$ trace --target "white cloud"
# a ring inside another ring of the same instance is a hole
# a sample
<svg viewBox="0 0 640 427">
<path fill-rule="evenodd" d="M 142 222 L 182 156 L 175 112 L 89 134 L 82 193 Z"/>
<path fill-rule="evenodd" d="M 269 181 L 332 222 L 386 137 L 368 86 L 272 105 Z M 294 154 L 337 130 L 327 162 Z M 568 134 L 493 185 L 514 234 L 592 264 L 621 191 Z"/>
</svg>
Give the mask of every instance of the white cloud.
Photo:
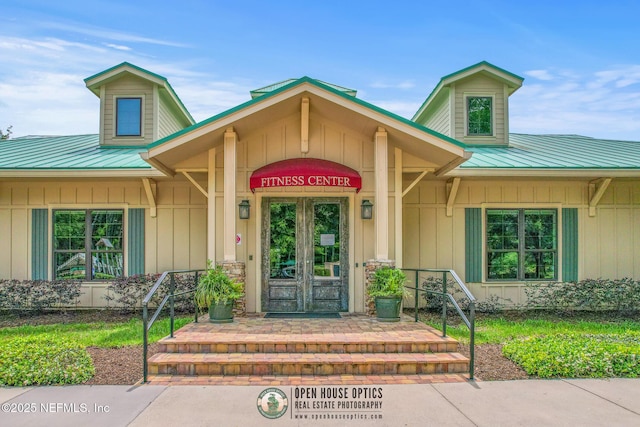
<svg viewBox="0 0 640 427">
<path fill-rule="evenodd" d="M 104 45 L 113 49 L 125 51 L 129 51 L 133 50 L 131 48 L 127 46 L 114 44 L 110 43 L 105 43 Z"/>
<path fill-rule="evenodd" d="M 415 86 L 415 82 L 410 80 L 400 81 L 402 82 L 392 83 L 388 83 L 380 81 L 377 81 L 371 84 L 370 87 L 378 89 L 399 89 L 404 90 L 413 89 Z"/>
<path fill-rule="evenodd" d="M 548 70 L 532 70 L 528 71 L 525 71 L 524 74 L 540 80 L 546 81 L 553 80 L 553 77 Z"/>
<path fill-rule="evenodd" d="M 640 66 L 634 65 L 626 67 L 618 67 L 580 76 L 572 72 L 562 72 L 552 81 L 544 81 L 531 85 L 525 85 L 510 98 L 510 128 L 511 132 L 536 133 L 562 133 L 577 134 L 605 138 L 640 140 L 640 122 L 637 115 L 640 110 L 640 88 L 637 84 L 640 80 Z"/>
<path fill-rule="evenodd" d="M 376 106 L 377 106 L 400 116 L 407 118 L 411 118 L 422 104 L 419 102 L 414 102 L 399 100 L 372 100 L 374 101 L 366 100 Z"/>
<path fill-rule="evenodd" d="M 57 22 L 44 22 L 39 24 L 44 28 L 60 30 L 69 32 L 92 36 L 94 37 L 122 42 L 142 43 L 174 47 L 190 47 L 187 45 L 182 43 L 140 36 L 133 34 L 97 27 L 82 26 L 76 23 L 70 25 Z"/>
</svg>

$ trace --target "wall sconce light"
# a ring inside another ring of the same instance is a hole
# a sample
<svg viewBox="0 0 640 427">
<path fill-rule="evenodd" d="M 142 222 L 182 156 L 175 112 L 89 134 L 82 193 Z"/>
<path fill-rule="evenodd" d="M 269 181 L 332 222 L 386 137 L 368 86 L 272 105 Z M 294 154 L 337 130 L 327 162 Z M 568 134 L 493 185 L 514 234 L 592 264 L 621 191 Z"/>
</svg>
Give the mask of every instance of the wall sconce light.
<svg viewBox="0 0 640 427">
<path fill-rule="evenodd" d="M 242 219 L 249 219 L 250 217 L 250 205 L 249 201 L 245 199 L 245 200 L 240 201 L 242 202 L 238 205 L 239 211 L 239 218 Z"/>
<path fill-rule="evenodd" d="M 361 218 L 364 219 L 372 219 L 373 204 L 368 200 L 366 200 L 366 199 L 362 201 L 361 206 Z"/>
</svg>

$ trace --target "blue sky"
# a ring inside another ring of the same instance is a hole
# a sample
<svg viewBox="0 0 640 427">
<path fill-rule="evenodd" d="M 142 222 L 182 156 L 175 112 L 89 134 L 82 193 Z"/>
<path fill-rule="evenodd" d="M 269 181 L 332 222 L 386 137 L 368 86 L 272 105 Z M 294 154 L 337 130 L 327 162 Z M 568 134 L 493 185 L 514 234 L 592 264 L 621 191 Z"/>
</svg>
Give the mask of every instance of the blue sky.
<svg viewBox="0 0 640 427">
<path fill-rule="evenodd" d="M 84 87 L 83 79 L 125 60 L 166 77 L 196 120 L 202 120 L 249 99 L 249 90 L 290 78 L 305 75 L 358 90 L 358 97 L 409 119 L 443 76 L 484 60 L 526 78 L 523 87 L 510 98 L 511 131 L 527 133 L 568 133 L 615 139 L 640 140 L 640 2 L 612 0 L 608 2 L 586 0 L 581 2 L 489 0 L 445 2 L 428 0 L 384 2 L 366 1 L 213 1 L 111 0 L 97 1 L 3 0 L 1 10 L 0 51 L 0 130 L 12 124 L 14 136 L 33 134 L 69 134 L 98 133 L 99 99 Z"/>
</svg>

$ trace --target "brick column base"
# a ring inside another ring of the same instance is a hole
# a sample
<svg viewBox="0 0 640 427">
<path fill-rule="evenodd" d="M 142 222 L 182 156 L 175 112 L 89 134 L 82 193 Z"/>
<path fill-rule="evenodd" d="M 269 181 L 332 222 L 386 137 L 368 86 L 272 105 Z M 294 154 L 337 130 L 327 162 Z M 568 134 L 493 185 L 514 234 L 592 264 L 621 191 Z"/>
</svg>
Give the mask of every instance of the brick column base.
<svg viewBox="0 0 640 427">
<path fill-rule="evenodd" d="M 217 265 L 221 266 L 224 272 L 233 280 L 243 285 L 244 293 L 243 297 L 236 301 L 233 309 L 234 315 L 242 317 L 246 315 L 246 279 L 245 264 L 244 262 L 230 261 L 218 261 Z"/>
<path fill-rule="evenodd" d="M 376 314 L 375 309 L 375 302 L 373 298 L 369 296 L 368 290 L 370 284 L 373 279 L 375 271 L 383 267 L 395 267 L 395 260 L 370 260 L 366 262 L 365 271 L 365 281 L 366 303 L 366 311 L 368 315 L 373 316 Z"/>
</svg>

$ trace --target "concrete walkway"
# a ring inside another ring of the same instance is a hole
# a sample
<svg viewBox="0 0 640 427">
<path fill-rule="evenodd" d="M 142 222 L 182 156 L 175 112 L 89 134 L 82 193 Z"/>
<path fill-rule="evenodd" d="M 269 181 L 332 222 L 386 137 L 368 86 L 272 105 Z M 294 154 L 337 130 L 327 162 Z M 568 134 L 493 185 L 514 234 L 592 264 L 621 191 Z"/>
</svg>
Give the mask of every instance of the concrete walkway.
<svg viewBox="0 0 640 427">
<path fill-rule="evenodd" d="M 312 426 L 319 425 L 366 426 L 640 426 L 640 379 L 612 379 L 608 380 L 537 380 L 417 385 L 350 386 L 314 386 L 310 387 L 280 386 L 276 389 L 263 386 L 82 386 L 15 388 L 0 388 L 0 426 L 181 426 Z M 279 403 L 270 414 L 267 400 Z M 260 403 L 266 416 L 257 410 Z M 278 418 L 268 419 L 278 413 L 283 414 Z M 285 402 L 288 408 L 283 412 Z"/>
</svg>

